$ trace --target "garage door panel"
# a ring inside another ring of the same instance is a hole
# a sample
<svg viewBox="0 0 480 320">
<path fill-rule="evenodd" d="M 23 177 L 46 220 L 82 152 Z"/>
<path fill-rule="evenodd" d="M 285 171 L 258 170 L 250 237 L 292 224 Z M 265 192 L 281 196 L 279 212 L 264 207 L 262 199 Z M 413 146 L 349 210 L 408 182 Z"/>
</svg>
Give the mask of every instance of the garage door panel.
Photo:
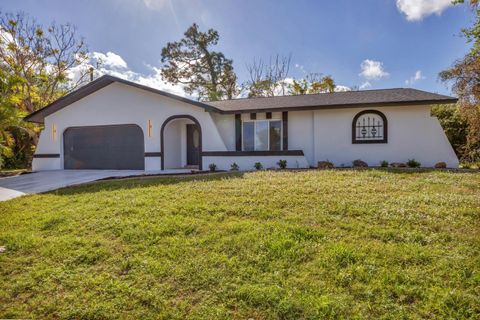
<svg viewBox="0 0 480 320">
<path fill-rule="evenodd" d="M 144 170 L 144 141 L 142 129 L 135 125 L 111 125 L 109 126 L 98 126 L 78 127 L 68 128 L 64 134 L 64 165 L 65 169 L 121 169 Z"/>
</svg>

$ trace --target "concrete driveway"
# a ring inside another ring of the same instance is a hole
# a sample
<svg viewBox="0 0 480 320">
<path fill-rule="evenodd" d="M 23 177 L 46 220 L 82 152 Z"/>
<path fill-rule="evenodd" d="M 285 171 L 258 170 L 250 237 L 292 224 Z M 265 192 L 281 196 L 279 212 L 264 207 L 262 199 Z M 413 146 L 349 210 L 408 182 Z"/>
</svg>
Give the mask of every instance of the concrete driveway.
<svg viewBox="0 0 480 320">
<path fill-rule="evenodd" d="M 148 172 L 141 170 L 69 170 L 47 171 L 37 172 L 9 177 L 0 178 L 0 201 L 4 201 L 27 194 L 32 194 L 46 192 L 64 187 L 71 186 L 111 177 L 123 177 L 150 174 L 166 174 L 187 173 L 192 170 L 180 169 L 167 170 L 156 172 Z"/>
</svg>

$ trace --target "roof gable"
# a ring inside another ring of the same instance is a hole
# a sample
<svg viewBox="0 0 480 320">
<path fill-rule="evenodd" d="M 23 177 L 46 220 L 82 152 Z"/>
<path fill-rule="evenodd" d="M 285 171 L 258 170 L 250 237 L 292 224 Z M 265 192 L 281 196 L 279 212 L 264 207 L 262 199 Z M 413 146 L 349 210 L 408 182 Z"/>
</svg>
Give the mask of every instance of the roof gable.
<svg viewBox="0 0 480 320">
<path fill-rule="evenodd" d="M 58 99 L 45 107 L 34 112 L 23 119 L 30 122 L 43 123 L 45 118 L 45 117 L 56 112 L 77 101 L 115 82 L 121 83 L 133 87 L 157 94 L 183 102 L 203 108 L 208 111 L 221 112 L 219 109 L 211 105 L 172 94 L 161 90 L 156 89 L 129 81 L 108 75 L 105 75 L 87 84 L 65 96 Z"/>
</svg>

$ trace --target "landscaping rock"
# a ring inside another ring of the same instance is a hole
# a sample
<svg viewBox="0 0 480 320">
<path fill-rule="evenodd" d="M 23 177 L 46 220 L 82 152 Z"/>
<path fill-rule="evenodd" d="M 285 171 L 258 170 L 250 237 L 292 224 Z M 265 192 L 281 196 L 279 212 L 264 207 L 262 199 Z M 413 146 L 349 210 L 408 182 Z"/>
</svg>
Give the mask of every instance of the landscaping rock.
<svg viewBox="0 0 480 320">
<path fill-rule="evenodd" d="M 447 164 L 444 162 L 439 162 L 435 164 L 434 167 L 435 168 L 439 169 L 443 169 L 447 168 Z"/>
<path fill-rule="evenodd" d="M 334 168 L 334 167 L 333 163 L 332 163 L 328 161 L 319 161 L 317 167 L 320 169 L 330 169 Z"/>
<path fill-rule="evenodd" d="M 408 166 L 404 163 L 394 162 L 395 163 L 391 163 L 390 166 L 396 168 L 404 168 Z"/>
<path fill-rule="evenodd" d="M 352 161 L 352 163 L 354 168 L 367 168 L 368 166 L 369 165 L 365 162 L 359 159 Z"/>
</svg>

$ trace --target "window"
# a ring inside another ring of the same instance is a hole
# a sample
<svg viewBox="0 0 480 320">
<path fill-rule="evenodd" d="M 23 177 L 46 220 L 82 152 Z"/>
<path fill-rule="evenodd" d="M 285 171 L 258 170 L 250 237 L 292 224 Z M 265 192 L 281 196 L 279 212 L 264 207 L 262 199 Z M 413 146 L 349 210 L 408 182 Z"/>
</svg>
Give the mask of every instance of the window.
<svg viewBox="0 0 480 320">
<path fill-rule="evenodd" d="M 243 151 L 277 151 L 282 149 L 282 127 L 281 120 L 255 120 L 251 121 L 242 121 L 243 130 L 242 139 Z"/>
<path fill-rule="evenodd" d="M 352 124 L 352 143 L 387 143 L 387 120 L 384 114 L 378 111 L 374 110 L 366 110 L 357 114 L 354 118 Z"/>
</svg>

